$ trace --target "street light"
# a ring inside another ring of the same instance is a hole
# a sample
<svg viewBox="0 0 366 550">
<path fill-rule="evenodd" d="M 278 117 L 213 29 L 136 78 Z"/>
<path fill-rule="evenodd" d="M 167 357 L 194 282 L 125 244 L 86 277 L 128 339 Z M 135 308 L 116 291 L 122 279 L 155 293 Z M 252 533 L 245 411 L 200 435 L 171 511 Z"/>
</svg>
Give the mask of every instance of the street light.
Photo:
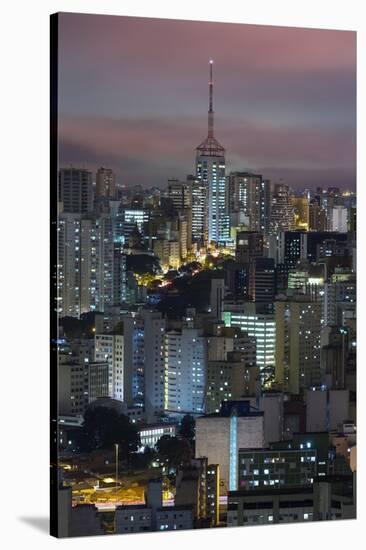
<svg viewBox="0 0 366 550">
<path fill-rule="evenodd" d="M 117 506 L 117 500 L 118 482 L 118 460 L 119 444 L 117 443 L 115 443 L 115 467 L 116 471 L 115 480 L 115 484 L 116 502 L 116 508 Z"/>
</svg>

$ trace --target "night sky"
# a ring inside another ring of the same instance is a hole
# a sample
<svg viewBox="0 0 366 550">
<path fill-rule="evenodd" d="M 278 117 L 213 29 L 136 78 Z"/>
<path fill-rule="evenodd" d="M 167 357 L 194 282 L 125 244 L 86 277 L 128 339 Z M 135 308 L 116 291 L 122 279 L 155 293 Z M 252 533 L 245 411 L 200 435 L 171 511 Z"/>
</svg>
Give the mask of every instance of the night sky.
<svg viewBox="0 0 366 550">
<path fill-rule="evenodd" d="M 295 188 L 322 186 L 355 187 L 356 121 L 356 33 L 348 31 L 322 30 L 124 17 L 61 14 L 59 32 L 59 64 L 60 166 L 73 165 L 94 170 L 103 164 L 116 170 L 119 184 L 165 187 L 168 178 L 183 178 L 194 171 L 195 147 L 207 136 L 208 82 L 208 60 L 214 59 L 214 89 L 215 135 L 226 149 L 227 170 L 254 170 L 275 181 L 281 178 Z"/>
</svg>

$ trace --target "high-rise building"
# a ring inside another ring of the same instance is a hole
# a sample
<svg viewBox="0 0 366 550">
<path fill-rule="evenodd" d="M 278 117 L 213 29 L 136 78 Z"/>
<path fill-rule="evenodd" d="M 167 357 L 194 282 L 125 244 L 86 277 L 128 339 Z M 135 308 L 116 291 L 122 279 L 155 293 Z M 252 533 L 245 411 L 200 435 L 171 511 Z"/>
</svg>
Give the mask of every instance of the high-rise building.
<svg viewBox="0 0 366 550">
<path fill-rule="evenodd" d="M 356 232 L 357 226 L 357 210 L 355 206 L 351 206 L 349 209 L 348 224 L 348 230 L 351 232 Z"/>
<path fill-rule="evenodd" d="M 124 338 L 123 334 L 95 334 L 95 362 L 102 361 L 109 363 L 109 396 L 117 400 L 125 402 L 126 398 L 127 385 L 130 383 L 130 367 L 124 363 Z"/>
<path fill-rule="evenodd" d="M 208 191 L 206 183 L 202 179 L 194 178 L 192 175 L 189 180 L 192 188 L 192 240 L 200 245 L 204 245 L 207 244 L 208 236 L 208 213 L 207 209 L 208 205 Z"/>
<path fill-rule="evenodd" d="M 345 389 L 335 390 L 329 390 L 322 388 L 312 388 L 305 391 L 306 413 L 306 432 L 320 432 L 339 431 L 345 422 L 349 419 L 349 391 Z"/>
<path fill-rule="evenodd" d="M 270 489 L 286 488 L 300 486 L 311 486 L 317 474 L 317 449 L 305 447 L 305 449 L 291 448 L 287 441 L 280 449 L 259 449 L 253 450 L 239 449 L 239 469 L 238 467 L 239 479 L 238 485 L 241 490 Z"/>
<path fill-rule="evenodd" d="M 164 413 L 166 401 L 166 385 L 167 379 L 165 369 L 165 338 L 166 322 L 161 313 L 142 309 L 141 316 L 143 320 L 144 334 L 144 398 L 146 418 L 148 422 L 156 421 Z"/>
<path fill-rule="evenodd" d="M 342 326 L 342 313 L 344 309 L 356 311 L 356 275 L 350 273 L 341 280 L 336 280 L 325 283 L 324 292 L 324 322 L 325 326 Z"/>
<path fill-rule="evenodd" d="M 206 196 L 208 217 L 208 241 L 220 244 L 225 244 L 230 238 L 230 227 L 228 211 L 228 191 L 226 183 L 225 168 L 225 150 L 214 136 L 213 86 L 212 69 L 213 62 L 210 62 L 209 100 L 208 123 L 208 137 L 196 148 L 196 175 L 198 179 L 204 183 L 208 191 Z"/>
<path fill-rule="evenodd" d="M 181 245 L 181 257 L 186 258 L 188 250 L 191 250 L 193 226 L 192 213 L 193 185 L 194 177 L 188 176 L 186 181 L 181 182 L 181 181 L 174 179 L 168 180 L 168 195 L 175 210 L 178 211 L 179 231 L 179 237 Z M 197 237 L 196 233 L 203 233 L 197 240 L 204 241 L 204 233 L 203 229 L 200 225 L 205 217 L 204 211 L 202 216 L 200 216 L 199 201 L 195 205 L 195 238 Z M 202 205 L 205 210 L 205 199 L 203 196 Z M 194 199 L 200 199 L 196 195 Z"/>
<path fill-rule="evenodd" d="M 240 352 L 228 352 L 226 361 L 208 361 L 207 372 L 206 395 L 206 414 L 219 413 L 222 402 L 243 398 L 243 397 L 255 395 L 259 378 L 259 369 L 255 366 L 248 366 Z M 255 365 L 255 346 L 253 361 Z"/>
<path fill-rule="evenodd" d="M 250 264 L 253 258 L 263 257 L 263 234 L 259 232 L 247 231 L 239 231 L 236 236 L 236 248 L 235 255 L 236 261 L 241 263 Z"/>
<path fill-rule="evenodd" d="M 309 231 L 326 231 L 327 227 L 327 217 L 326 210 L 320 206 L 319 201 L 315 199 L 311 199 L 309 206 Z"/>
<path fill-rule="evenodd" d="M 332 207 L 328 207 L 328 230 L 331 231 L 343 233 L 347 232 L 348 228 L 348 209 L 340 205 L 337 205 Z"/>
<path fill-rule="evenodd" d="M 226 327 L 240 327 L 242 331 L 246 333 L 251 337 L 256 339 L 256 363 L 259 367 L 262 370 L 268 367 L 274 367 L 275 363 L 276 335 L 276 325 L 273 313 L 264 313 L 260 312 L 255 303 L 244 303 L 240 308 L 226 309 L 223 313 L 223 318 Z"/>
<path fill-rule="evenodd" d="M 70 416 L 83 415 L 88 405 L 100 397 L 109 397 L 109 365 L 107 361 L 83 362 L 75 361 L 63 361 L 59 364 L 58 373 L 58 406 L 60 415 Z"/>
<path fill-rule="evenodd" d="M 132 404 L 137 407 L 144 408 L 145 385 L 144 381 L 145 363 L 144 336 L 144 319 L 140 314 L 130 313 L 123 316 L 124 348 L 124 359 L 126 364 L 130 365 L 131 373 L 131 385 L 126 390 L 126 398 L 127 402 Z"/>
<path fill-rule="evenodd" d="M 300 197 L 292 197 L 292 203 L 294 210 L 294 221 L 295 229 L 309 231 L 309 202 L 308 197 L 302 196 Z"/>
<path fill-rule="evenodd" d="M 218 464 L 220 475 L 220 492 L 226 495 L 228 490 L 233 490 L 237 489 L 238 473 L 238 448 L 262 448 L 264 443 L 263 420 L 263 413 L 250 407 L 249 400 L 242 401 L 232 401 L 224 402 L 219 413 L 198 417 L 196 421 L 196 458 L 207 457 L 209 463 Z"/>
<path fill-rule="evenodd" d="M 294 209 L 291 198 L 291 193 L 289 187 L 286 185 L 281 183 L 279 184 L 275 184 L 271 203 L 270 226 L 270 233 L 274 235 L 278 234 L 281 231 L 289 231 L 294 229 L 295 222 Z"/>
<path fill-rule="evenodd" d="M 297 487 L 270 489 L 257 489 L 250 491 L 245 490 L 239 491 L 231 491 L 228 496 L 228 505 L 227 526 L 230 527 L 248 525 L 253 525 L 298 522 L 307 520 L 312 521 L 314 512 L 313 493 L 313 486 Z"/>
<path fill-rule="evenodd" d="M 237 212 L 242 214 L 250 230 L 259 232 L 268 233 L 269 226 L 270 206 L 270 182 L 267 180 L 263 180 L 262 175 L 245 172 L 231 172 L 229 178 L 230 212 Z"/>
<path fill-rule="evenodd" d="M 126 240 L 133 232 L 137 227 L 137 229 L 142 237 L 144 234 L 144 224 L 149 221 L 149 212 L 147 209 L 137 208 L 122 208 L 123 226 L 123 233 Z"/>
<path fill-rule="evenodd" d="M 173 205 L 176 210 L 182 210 L 186 208 L 190 208 L 192 205 L 192 180 L 180 181 L 176 179 L 168 179 L 168 196 L 171 200 Z"/>
<path fill-rule="evenodd" d="M 269 258 L 257 257 L 252 260 L 250 267 L 250 273 L 249 294 L 254 302 L 272 303 L 275 297 L 276 287 L 275 282 L 275 263 L 273 258 Z"/>
<path fill-rule="evenodd" d="M 113 247 L 113 252 L 114 256 L 113 261 L 113 301 L 112 299 L 114 305 L 119 305 L 126 302 L 127 296 L 127 275 L 126 260 L 126 256 L 124 252 L 123 246 L 121 242 L 114 242 Z"/>
<path fill-rule="evenodd" d="M 97 171 L 96 176 L 96 199 L 103 198 L 115 199 L 117 197 L 116 180 L 115 174 L 111 168 L 100 167 Z"/>
<path fill-rule="evenodd" d="M 211 312 L 216 319 L 221 320 L 222 312 L 222 308 L 223 302 L 225 295 L 225 282 L 223 278 L 212 278 L 211 281 L 210 302 Z"/>
<path fill-rule="evenodd" d="M 249 264 L 234 261 L 230 261 L 226 263 L 224 272 L 225 276 L 225 286 L 228 292 L 239 298 L 247 298 L 249 295 Z"/>
<path fill-rule="evenodd" d="M 275 302 L 276 342 L 276 381 L 293 394 L 298 394 L 302 389 L 321 385 L 322 381 L 320 366 L 320 337 L 322 324 L 322 305 L 320 301 L 312 301 L 306 296 L 301 295 Z"/>
<path fill-rule="evenodd" d="M 98 285 L 97 253 L 98 243 L 96 227 L 92 219 L 88 218 L 83 219 L 79 214 L 60 214 L 58 221 L 58 262 L 58 295 L 57 300 L 58 312 L 60 316 L 68 316 L 79 317 L 82 313 L 95 310 L 99 300 Z"/>
<path fill-rule="evenodd" d="M 304 231 L 282 231 L 275 235 L 271 235 L 269 239 L 269 257 L 274 259 L 276 265 L 277 287 L 280 289 L 285 290 L 287 287 L 288 278 L 290 270 L 295 269 L 299 262 L 307 259 L 308 243 L 308 233 Z"/>
<path fill-rule="evenodd" d="M 104 311 L 105 306 L 120 302 L 123 295 L 123 280 L 125 275 L 122 263 L 118 273 L 115 269 L 115 258 L 113 227 L 111 218 L 107 213 L 99 216 L 89 216 L 77 214 L 64 213 L 59 215 L 58 224 L 58 294 L 57 299 L 58 313 L 62 316 L 69 316 L 78 317 L 83 313 L 90 311 Z M 117 288 L 113 287 L 116 282 Z"/>
<path fill-rule="evenodd" d="M 165 401 L 164 408 L 166 413 L 173 415 L 178 415 L 186 413 L 191 414 L 202 414 L 205 410 L 205 391 L 207 364 L 207 343 L 206 339 L 197 328 L 183 327 L 181 331 L 167 331 L 165 335 Z"/>
<path fill-rule="evenodd" d="M 177 472 L 176 483 L 175 506 L 179 507 L 184 506 L 192 506 L 196 527 L 203 526 L 208 526 L 207 523 L 211 526 L 216 526 L 219 522 L 219 468 L 217 464 L 208 464 L 207 457 L 192 459 L 190 463 L 181 468 Z"/>
<path fill-rule="evenodd" d="M 83 169 L 76 169 L 71 167 L 69 168 L 62 168 L 59 172 L 59 200 L 62 204 L 62 211 L 66 213 L 82 214 L 91 213 L 93 209 L 92 175 L 90 171 Z"/>
<path fill-rule="evenodd" d="M 344 389 L 346 386 L 346 374 L 347 364 L 350 357 L 348 331 L 341 327 L 334 326 L 326 329 L 328 336 L 326 343 L 322 345 L 321 352 L 321 369 L 325 374 L 325 384 L 328 389 Z"/>
</svg>

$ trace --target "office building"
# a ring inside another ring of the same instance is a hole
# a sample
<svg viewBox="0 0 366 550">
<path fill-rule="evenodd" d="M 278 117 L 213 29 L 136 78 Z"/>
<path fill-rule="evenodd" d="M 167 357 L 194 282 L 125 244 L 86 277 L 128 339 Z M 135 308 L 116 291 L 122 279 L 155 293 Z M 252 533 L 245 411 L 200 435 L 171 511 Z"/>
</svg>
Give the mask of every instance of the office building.
<svg viewBox="0 0 366 550">
<path fill-rule="evenodd" d="M 324 388 L 314 388 L 306 390 L 305 394 L 306 410 L 306 430 L 309 432 L 329 432 L 333 430 L 339 431 L 343 425 L 349 418 L 349 391 L 345 389 L 333 390 L 328 390 Z"/>
<path fill-rule="evenodd" d="M 354 273 L 349 273 L 342 277 L 335 276 L 330 282 L 325 283 L 324 290 L 324 326 L 342 326 L 342 313 L 344 309 L 356 311 L 356 277 Z"/>
<path fill-rule="evenodd" d="M 223 302 L 225 295 L 225 282 L 223 278 L 213 278 L 211 280 L 210 303 L 211 313 L 216 319 L 221 320 L 222 316 L 222 310 Z"/>
<path fill-rule="evenodd" d="M 130 376 L 130 369 L 124 361 L 124 338 L 123 334 L 112 333 L 108 334 L 95 334 L 95 361 L 101 361 L 109 363 L 109 396 L 119 401 L 126 401 L 126 387 L 131 383 Z"/>
<path fill-rule="evenodd" d="M 90 214 L 93 210 L 93 200 L 92 177 L 92 173 L 88 170 L 70 167 L 60 169 L 59 174 L 58 201 L 62 203 L 61 211 L 65 213 L 80 214 Z"/>
<path fill-rule="evenodd" d="M 177 424 L 164 422 L 165 423 L 142 425 L 139 428 L 139 432 L 141 444 L 141 447 L 148 447 L 154 449 L 157 443 L 161 437 L 166 436 L 175 437 L 177 430 Z"/>
<path fill-rule="evenodd" d="M 346 207 L 339 205 L 332 207 L 328 208 L 327 216 L 328 220 L 328 230 L 336 232 L 345 233 L 348 231 L 348 212 Z"/>
<path fill-rule="evenodd" d="M 270 232 L 272 235 L 276 235 L 282 231 L 292 231 L 295 227 L 294 207 L 292 201 L 291 191 L 287 185 L 281 183 L 279 184 L 275 184 L 271 202 L 270 225 Z"/>
<path fill-rule="evenodd" d="M 180 181 L 176 179 L 168 179 L 168 196 L 171 200 L 173 205 L 176 210 L 182 210 L 192 207 L 192 180 L 188 179 L 185 181 Z"/>
<path fill-rule="evenodd" d="M 206 183 L 203 179 L 193 177 L 190 181 L 192 188 L 192 241 L 196 243 L 200 246 L 204 246 L 207 244 L 208 236 L 208 191 Z"/>
<path fill-rule="evenodd" d="M 273 258 L 268 258 L 258 257 L 253 259 L 250 265 L 249 290 L 249 294 L 254 303 L 265 303 L 269 304 L 273 302 L 276 294 L 276 285 L 275 262 Z"/>
<path fill-rule="evenodd" d="M 229 309 L 225 306 L 223 313 L 223 319 L 226 327 L 240 327 L 242 331 L 246 333 L 251 337 L 256 339 L 256 363 L 259 367 L 261 371 L 267 367 L 273 367 L 275 363 L 276 337 L 276 324 L 274 314 L 270 313 L 261 313 L 259 309 L 255 303 L 243 303 L 241 307 Z"/>
<path fill-rule="evenodd" d="M 101 167 L 97 170 L 96 177 L 96 192 L 95 194 L 97 199 L 104 198 L 113 199 L 117 199 L 116 176 L 112 169 L 103 167 Z"/>
<path fill-rule="evenodd" d="M 294 230 L 302 230 L 309 231 L 309 202 L 308 197 L 302 196 L 300 197 L 292 197 L 292 203 L 294 210 Z"/>
<path fill-rule="evenodd" d="M 300 390 L 314 386 L 322 385 L 322 379 L 320 367 L 320 335 L 322 327 L 322 304 L 318 301 L 312 301 L 306 296 L 299 295 L 285 300 L 279 300 L 275 302 L 276 346 L 275 372 L 276 380 L 283 388 L 293 394 L 298 394 Z"/>
<path fill-rule="evenodd" d="M 109 396 L 109 364 L 105 361 L 100 361 L 79 363 L 78 361 L 64 361 L 59 363 L 58 372 L 58 398 L 59 414 L 66 416 L 74 416 L 83 415 L 88 405 L 100 398 Z"/>
<path fill-rule="evenodd" d="M 238 448 L 254 448 L 263 447 L 264 434 L 263 429 L 263 413 L 252 409 L 248 401 L 233 401 L 223 402 L 220 413 L 197 417 L 196 422 L 196 458 L 207 457 L 209 463 L 218 464 L 220 471 L 220 493 L 225 495 L 228 490 L 235 490 L 237 486 L 238 472 Z"/>
<path fill-rule="evenodd" d="M 117 507 L 115 513 L 115 533 L 118 534 L 135 532 L 158 531 L 176 530 L 189 529 L 193 529 L 193 514 L 191 506 L 162 506 L 162 485 L 161 481 L 157 480 L 149 482 L 145 495 L 146 504 L 136 505 L 125 505 Z"/>
<path fill-rule="evenodd" d="M 202 414 L 205 410 L 205 392 L 207 361 L 207 343 L 205 338 L 199 329 L 183 327 L 181 331 L 167 331 L 165 335 L 165 342 L 164 346 L 165 358 L 165 394 L 164 409 L 169 415 L 192 414 Z"/>
<path fill-rule="evenodd" d="M 207 191 L 208 235 L 208 243 L 212 242 L 218 244 L 224 244 L 230 240 L 230 227 L 228 209 L 228 189 L 226 184 L 225 165 L 225 150 L 214 136 L 213 86 L 212 69 L 213 62 L 211 60 L 210 65 L 209 100 L 208 123 L 208 137 L 196 148 L 196 177 L 205 184 Z"/>
<path fill-rule="evenodd" d="M 326 231 L 327 227 L 327 214 L 326 209 L 322 208 L 317 199 L 311 199 L 309 206 L 309 231 L 322 232 Z"/>
<path fill-rule="evenodd" d="M 238 213 L 242 216 L 243 222 L 252 231 L 257 232 L 268 233 L 269 226 L 270 204 L 270 182 L 267 180 L 263 180 L 262 175 L 245 172 L 230 172 L 229 179 L 230 212 Z"/>
<path fill-rule="evenodd" d="M 226 360 L 208 361 L 207 372 L 206 393 L 205 397 L 206 409 L 206 414 L 219 413 L 222 401 L 228 401 L 242 398 L 246 396 L 251 396 L 255 394 L 258 388 L 259 376 L 259 368 L 255 366 L 247 366 L 243 360 L 240 352 L 228 352 Z M 255 363 L 255 355 L 253 359 Z"/>
<path fill-rule="evenodd" d="M 256 405 L 264 414 L 264 440 L 266 446 L 276 441 L 281 441 L 284 437 L 285 404 L 285 396 L 282 392 L 278 392 L 271 390 L 267 391 L 262 391 L 261 395 L 257 398 Z"/>
<path fill-rule="evenodd" d="M 269 449 L 259 449 L 253 450 L 239 449 L 238 484 L 239 490 L 272 489 L 279 489 L 300 486 L 312 485 L 317 474 L 317 452 L 315 448 L 296 449 L 288 448 L 290 445 L 283 445 L 283 449 L 279 450 Z"/>
<path fill-rule="evenodd" d="M 257 525 L 295 522 L 312 521 L 314 512 L 313 487 L 295 487 L 297 488 L 263 489 L 259 489 L 251 491 L 233 491 L 229 493 L 228 498 L 227 526 L 230 527 L 248 525 Z"/>
<path fill-rule="evenodd" d="M 60 214 L 58 221 L 58 259 L 57 310 L 60 316 L 69 316 L 78 317 L 82 314 L 91 311 L 103 311 L 105 307 L 114 304 L 114 300 L 123 295 L 123 283 L 124 277 L 123 264 L 120 264 L 119 276 L 114 264 L 116 257 L 112 221 L 108 214 L 97 216 L 84 216 L 77 214 Z"/>
<path fill-rule="evenodd" d="M 237 262 L 246 264 L 250 264 L 253 259 L 259 257 L 263 257 L 263 234 L 258 232 L 246 231 L 241 231 L 237 233 L 236 240 L 235 258 Z"/>
<path fill-rule="evenodd" d="M 165 368 L 165 332 L 166 322 L 161 313 L 147 310 L 142 310 L 141 315 L 143 320 L 144 334 L 144 398 L 146 418 L 148 422 L 156 422 L 165 411 L 166 401 L 166 384 L 167 380 Z"/>
</svg>

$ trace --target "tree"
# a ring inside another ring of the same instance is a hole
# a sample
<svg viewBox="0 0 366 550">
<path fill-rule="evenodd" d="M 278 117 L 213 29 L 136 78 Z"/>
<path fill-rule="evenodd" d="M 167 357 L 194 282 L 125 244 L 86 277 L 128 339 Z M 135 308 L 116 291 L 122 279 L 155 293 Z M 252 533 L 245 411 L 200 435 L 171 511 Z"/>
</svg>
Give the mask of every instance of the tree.
<svg viewBox="0 0 366 550">
<path fill-rule="evenodd" d="M 192 415 L 188 414 L 186 414 L 182 419 L 179 429 L 179 435 L 183 438 L 187 439 L 192 444 L 195 438 L 195 421 Z"/>
<path fill-rule="evenodd" d="M 79 449 L 86 451 L 90 451 L 98 449 L 114 449 L 114 444 L 118 442 L 120 457 L 122 458 L 129 459 L 131 453 L 136 451 L 140 443 L 140 438 L 136 428 L 130 421 L 128 417 L 114 410 L 104 406 L 93 407 L 86 410 L 79 440 Z"/>
<path fill-rule="evenodd" d="M 190 444 L 188 440 L 186 439 L 168 436 L 169 435 L 163 435 L 158 441 L 156 445 L 160 458 L 168 464 L 168 467 L 178 467 L 189 463 L 192 457 L 192 452 Z"/>
</svg>

